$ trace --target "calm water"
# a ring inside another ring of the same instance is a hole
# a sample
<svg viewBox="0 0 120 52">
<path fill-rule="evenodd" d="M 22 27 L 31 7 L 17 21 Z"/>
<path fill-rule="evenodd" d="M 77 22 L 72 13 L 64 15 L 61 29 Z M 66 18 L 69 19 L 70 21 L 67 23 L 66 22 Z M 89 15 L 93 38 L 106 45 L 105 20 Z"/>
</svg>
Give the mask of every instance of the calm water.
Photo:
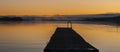
<svg viewBox="0 0 120 52">
<path fill-rule="evenodd" d="M 47 44 L 50 38 L 55 31 L 57 27 L 66 27 L 66 24 L 50 23 L 44 23 L 28 24 L 21 23 L 17 24 L 0 24 L 0 52 L 43 52 L 43 50 Z M 116 26 L 103 25 L 89 24 L 73 24 L 73 28 L 76 32 L 81 34 L 81 35 L 84 39 L 95 47 L 99 49 L 100 51 L 101 52 L 120 52 L 120 28 L 118 28 L 118 31 L 116 27 Z"/>
</svg>

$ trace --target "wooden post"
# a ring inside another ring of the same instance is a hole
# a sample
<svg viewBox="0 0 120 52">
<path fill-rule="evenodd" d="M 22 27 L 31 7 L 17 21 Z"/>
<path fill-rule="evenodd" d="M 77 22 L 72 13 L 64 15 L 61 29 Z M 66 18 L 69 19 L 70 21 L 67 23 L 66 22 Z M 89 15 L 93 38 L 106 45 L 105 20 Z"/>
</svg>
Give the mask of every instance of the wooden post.
<svg viewBox="0 0 120 52">
<path fill-rule="evenodd" d="M 71 21 L 67 21 L 67 28 L 72 28 L 72 22 Z"/>
<path fill-rule="evenodd" d="M 72 28 L 72 22 L 70 20 L 70 28 Z"/>
<path fill-rule="evenodd" d="M 116 29 L 117 33 L 119 31 L 118 27 L 119 29 L 119 18 L 115 18 L 116 20 Z"/>
</svg>

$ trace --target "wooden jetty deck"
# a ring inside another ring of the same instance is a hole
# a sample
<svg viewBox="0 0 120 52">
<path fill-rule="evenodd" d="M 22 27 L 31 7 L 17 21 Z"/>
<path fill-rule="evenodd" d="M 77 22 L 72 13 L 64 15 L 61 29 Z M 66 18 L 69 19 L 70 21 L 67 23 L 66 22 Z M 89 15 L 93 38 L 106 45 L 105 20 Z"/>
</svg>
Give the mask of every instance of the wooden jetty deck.
<svg viewBox="0 0 120 52">
<path fill-rule="evenodd" d="M 44 52 L 99 52 L 99 50 L 94 47 L 87 42 L 77 33 L 71 28 L 57 28 L 55 33 L 54 33 L 46 47 L 45 46 Z"/>
</svg>

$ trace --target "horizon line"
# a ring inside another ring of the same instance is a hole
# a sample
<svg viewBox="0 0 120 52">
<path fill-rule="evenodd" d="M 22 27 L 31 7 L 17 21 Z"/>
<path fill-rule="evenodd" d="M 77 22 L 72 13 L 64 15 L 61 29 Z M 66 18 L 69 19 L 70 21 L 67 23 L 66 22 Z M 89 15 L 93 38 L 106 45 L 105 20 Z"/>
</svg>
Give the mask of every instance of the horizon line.
<svg viewBox="0 0 120 52">
<path fill-rule="evenodd" d="M 46 17 L 59 16 L 74 16 L 81 15 L 79 16 L 90 15 L 94 15 L 107 14 L 120 14 L 120 13 L 116 13 L 110 12 L 108 13 L 103 13 L 91 14 L 60 14 L 48 15 L 0 15 L 1 16 L 41 16 Z"/>
</svg>

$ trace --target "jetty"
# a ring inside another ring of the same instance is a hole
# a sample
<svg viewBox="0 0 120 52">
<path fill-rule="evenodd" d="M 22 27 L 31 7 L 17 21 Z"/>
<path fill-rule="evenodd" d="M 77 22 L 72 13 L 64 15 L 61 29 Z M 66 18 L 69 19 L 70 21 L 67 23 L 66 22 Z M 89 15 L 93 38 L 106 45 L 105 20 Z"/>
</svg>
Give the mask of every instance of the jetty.
<svg viewBox="0 0 120 52">
<path fill-rule="evenodd" d="M 99 50 L 91 45 L 87 42 L 76 32 L 71 28 L 60 28 L 58 27 L 53 35 L 49 41 L 47 45 L 44 50 L 44 52 L 99 52 Z"/>
</svg>

